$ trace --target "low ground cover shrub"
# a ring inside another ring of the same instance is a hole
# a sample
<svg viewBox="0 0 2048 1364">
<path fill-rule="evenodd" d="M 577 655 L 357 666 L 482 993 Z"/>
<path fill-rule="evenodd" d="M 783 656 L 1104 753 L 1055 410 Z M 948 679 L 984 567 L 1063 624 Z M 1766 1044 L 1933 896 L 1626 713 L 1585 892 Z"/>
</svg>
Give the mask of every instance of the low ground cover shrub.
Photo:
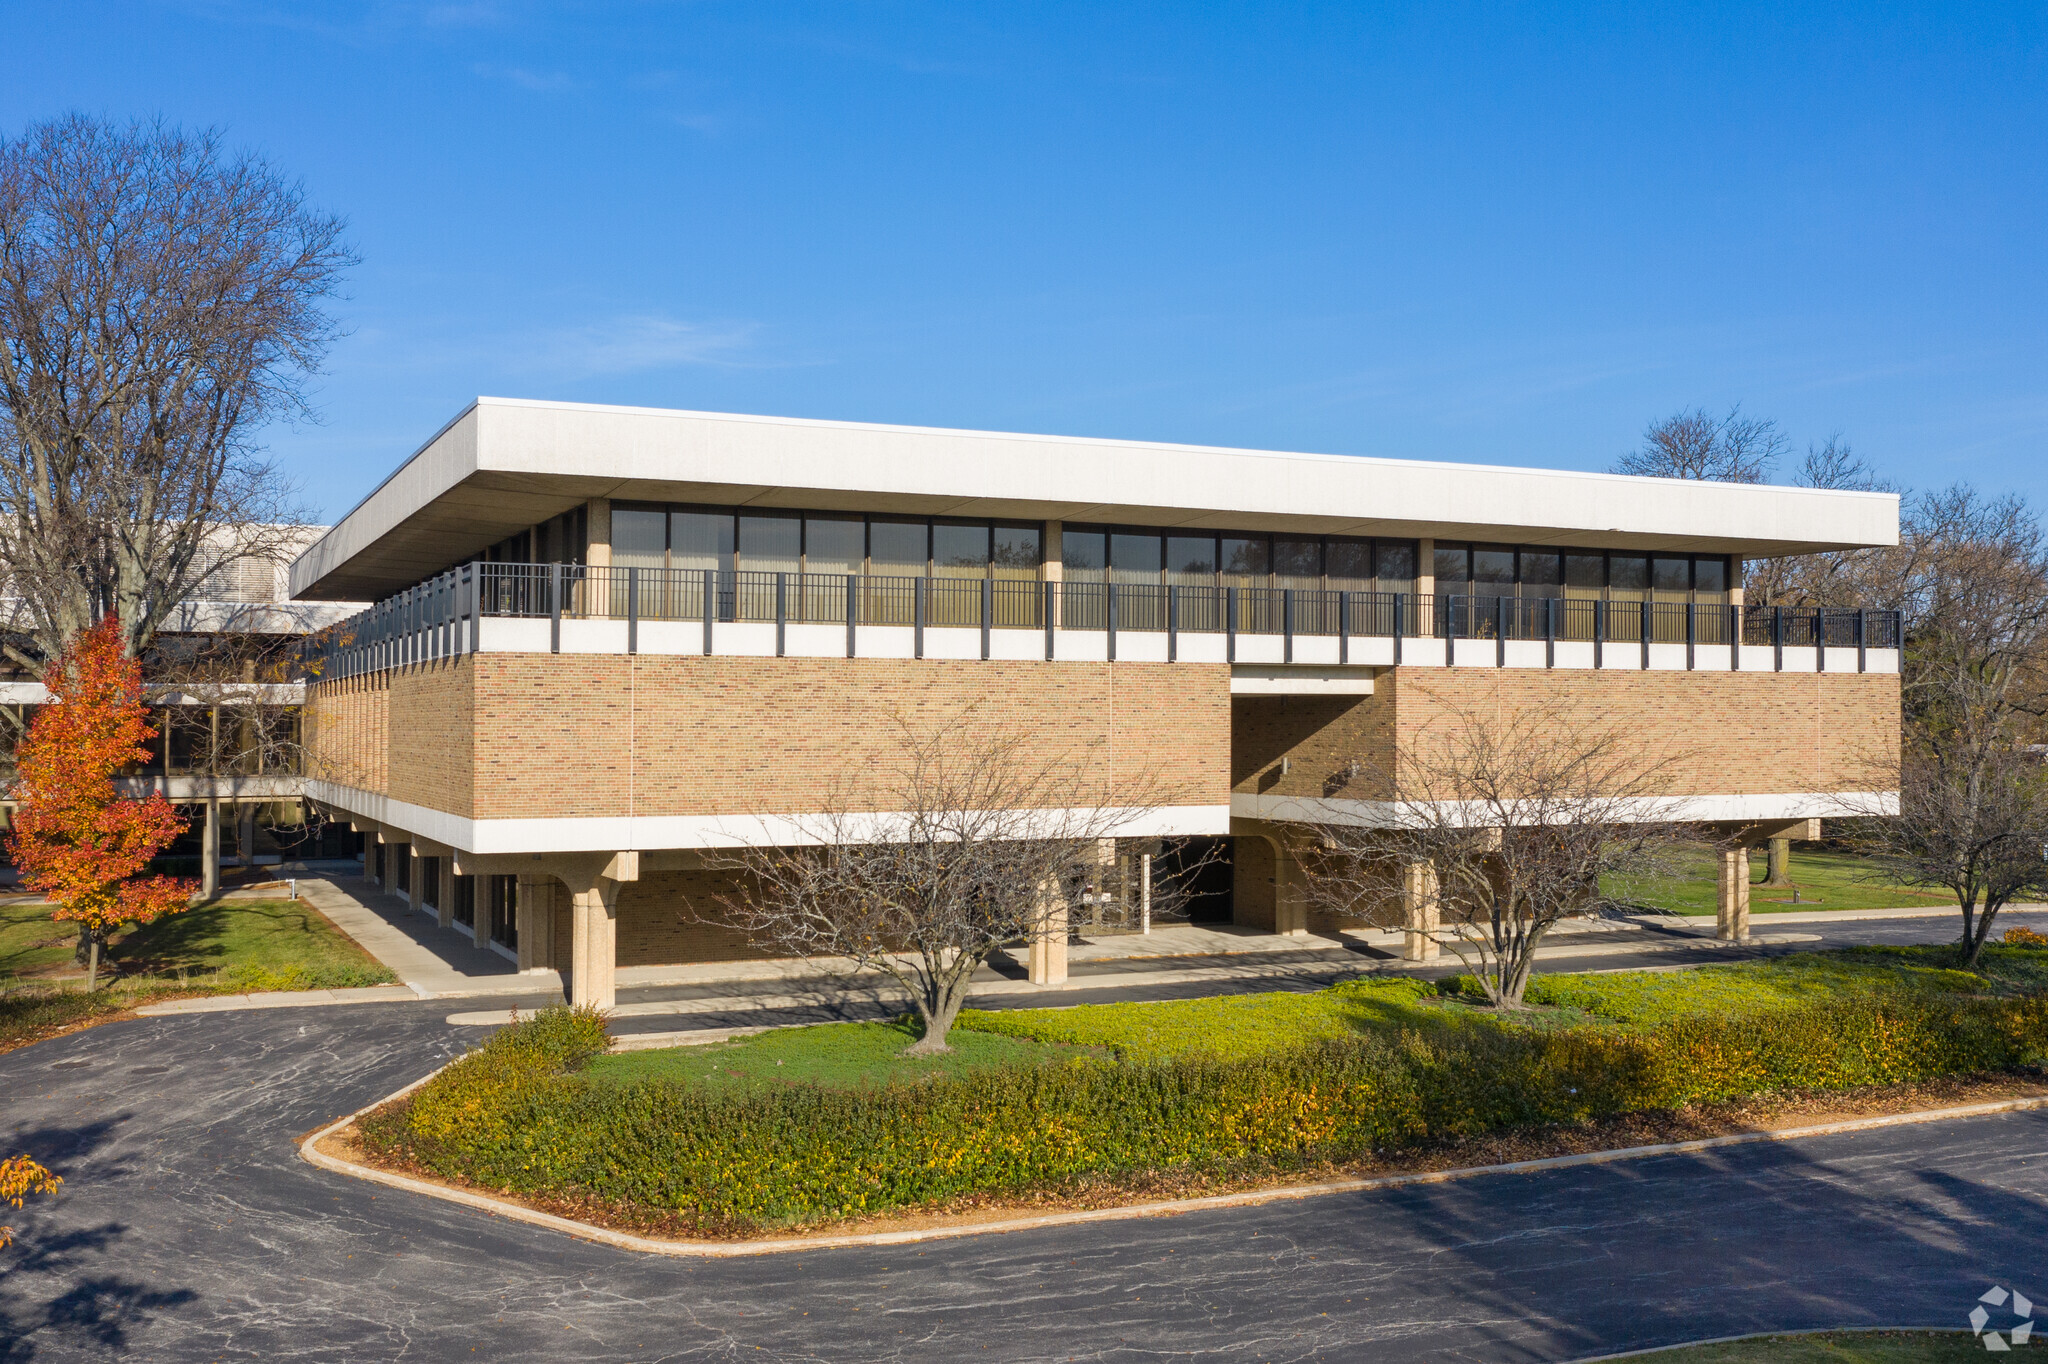
<svg viewBox="0 0 2048 1364">
<path fill-rule="evenodd" d="M 736 1232 L 845 1219 L 977 1194 L 1013 1195 L 1174 1171 L 1233 1177 L 1331 1165 L 1429 1141 L 1789 1090 L 1896 1083 L 2041 1064 L 2048 1056 L 2048 997 L 1989 997 L 1913 989 L 1820 999 L 1774 1011 L 1765 1027 L 1753 1016 L 1708 1013 L 1649 1025 L 1544 1030 L 1462 1019 L 1448 1026 L 1375 1028 L 1227 1058 L 1201 1052 L 992 1068 L 910 1085 L 720 1089 L 672 1080 L 594 1081 L 580 1069 L 605 1043 L 600 1017 L 559 1009 L 505 1030 L 411 1096 L 363 1121 L 366 1146 L 431 1172 L 522 1195 L 594 1201 L 655 1225 L 701 1232 Z"/>
</svg>

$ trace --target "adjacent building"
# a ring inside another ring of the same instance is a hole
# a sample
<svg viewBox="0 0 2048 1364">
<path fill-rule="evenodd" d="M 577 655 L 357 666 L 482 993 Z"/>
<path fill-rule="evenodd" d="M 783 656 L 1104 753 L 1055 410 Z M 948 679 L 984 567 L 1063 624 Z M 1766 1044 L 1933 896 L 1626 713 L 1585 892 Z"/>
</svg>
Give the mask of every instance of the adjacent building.
<svg viewBox="0 0 2048 1364">
<path fill-rule="evenodd" d="M 1124 833 L 1130 850 L 1168 839 L 1212 839 L 1226 869 L 1204 911 L 1282 933 L 1314 930 L 1300 891 L 1300 831 L 1331 819 L 1373 819 L 1384 806 L 1349 785 L 1361 765 L 1380 765 L 1448 707 L 1566 704 L 1671 753 L 1673 791 L 1736 848 L 1869 803 L 1898 728 L 1898 621 L 1885 610 L 1767 608 L 1743 601 L 1742 560 L 1895 543 L 1894 495 L 1671 481 L 1582 473 L 480 398 L 420 448 L 291 566 L 291 595 L 300 602 L 373 601 L 334 631 L 305 691 L 306 796 L 367 835 L 370 874 L 533 970 L 560 970 L 572 999 L 609 1004 L 621 968 L 752 956 L 759 950 L 703 912 L 729 885 L 704 864 L 707 850 L 800 836 L 845 772 L 874 759 L 891 723 L 990 707 L 1054 745 L 1098 755 L 1106 788 L 1141 770 L 1176 796 Z M 1743 934 L 1747 871 L 1724 894 L 1723 932 Z M 1034 973 L 1057 979 L 1062 954 L 1034 953 Z"/>
</svg>

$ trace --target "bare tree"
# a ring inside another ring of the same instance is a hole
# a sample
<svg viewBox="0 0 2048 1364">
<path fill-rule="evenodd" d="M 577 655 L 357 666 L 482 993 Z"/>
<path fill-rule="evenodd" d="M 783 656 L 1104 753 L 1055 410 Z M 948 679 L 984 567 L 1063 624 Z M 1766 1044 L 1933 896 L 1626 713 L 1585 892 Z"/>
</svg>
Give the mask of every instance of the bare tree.
<svg viewBox="0 0 2048 1364">
<path fill-rule="evenodd" d="M 1875 805 L 1854 823 L 1854 839 L 1892 881 L 1947 889 L 1955 895 L 1962 919 L 1958 956 L 1965 969 L 1974 969 L 2000 909 L 2018 898 L 2048 890 L 2048 774 L 2040 754 L 1980 731 L 1930 734 L 1910 730 L 1897 773 L 1899 812 L 1892 817 Z"/>
<path fill-rule="evenodd" d="M 1496 1007 L 1520 1009 L 1540 942 L 1561 919 L 1611 909 L 1599 882 L 1603 875 L 1645 872 L 1682 837 L 1663 773 L 1675 756 L 1650 753 L 1628 735 L 1587 729 L 1584 715 L 1555 705 L 1520 708 L 1454 707 L 1407 743 L 1377 784 L 1395 794 L 1366 819 L 1326 822 L 1316 827 L 1318 849 L 1305 863 L 1307 898 L 1327 910 L 1389 927 L 1409 923 L 1458 956 Z M 1417 898 L 1436 902 L 1422 915 L 1408 918 L 1409 902 Z"/>
<path fill-rule="evenodd" d="M 300 520 L 286 483 L 253 441 L 266 422 L 310 418 L 305 386 L 337 332 L 326 309 L 353 254 L 341 241 L 341 220 L 306 207 L 302 189 L 254 155 L 226 152 L 217 134 L 69 116 L 36 125 L 0 144 L 0 565 L 21 608 L 9 652 L 34 671 L 75 632 L 110 611 L 119 618 L 130 651 L 142 649 L 175 605 L 239 558 L 273 555 L 266 527 L 285 537 Z M 224 543 L 216 532 L 230 525 L 244 532 Z"/>
<path fill-rule="evenodd" d="M 1702 408 L 1683 410 L 1648 426 L 1641 447 L 1618 458 L 1612 472 L 1644 476 L 1742 483 L 1762 483 L 1790 445 L 1773 420 L 1742 415 L 1739 404 L 1717 419 Z"/>
<path fill-rule="evenodd" d="M 836 791 L 822 814 L 797 818 L 795 832 L 707 859 L 708 867 L 736 873 L 740 889 L 719 898 L 716 919 L 787 956 L 846 958 L 853 970 L 881 971 L 900 985 L 924 1026 L 913 1053 L 943 1052 L 974 972 L 1001 946 L 1067 931 L 1068 906 L 1086 895 L 1116 895 L 1126 859 L 1115 857 L 1115 841 L 1169 800 L 1163 788 L 1146 778 L 1121 779 L 1107 790 L 1097 753 L 1046 754 L 1039 737 L 987 724 L 970 712 L 930 728 L 899 722 L 894 751 Z"/>
<path fill-rule="evenodd" d="M 1964 964 L 1974 967 L 1998 911 L 2016 897 L 2048 889 L 2048 781 L 2038 749 L 2048 725 L 2048 538 L 2033 512 L 2017 497 L 1986 499 L 1965 485 L 1916 498 L 1885 588 L 1905 613 L 1905 644 L 1901 666 L 1903 731 L 1896 759 L 1875 758 L 1873 787 L 1898 789 L 1897 817 L 1873 806 L 1851 834 L 1888 874 L 1909 883 L 1943 887 L 1955 894 L 1963 922 L 1959 946 Z"/>
</svg>

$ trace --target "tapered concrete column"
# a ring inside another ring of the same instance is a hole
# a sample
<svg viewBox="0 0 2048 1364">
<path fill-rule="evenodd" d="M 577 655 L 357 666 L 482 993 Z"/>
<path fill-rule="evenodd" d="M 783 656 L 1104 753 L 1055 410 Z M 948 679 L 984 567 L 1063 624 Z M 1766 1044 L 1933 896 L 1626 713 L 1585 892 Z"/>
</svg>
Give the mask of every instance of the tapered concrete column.
<svg viewBox="0 0 2048 1364">
<path fill-rule="evenodd" d="M 523 873 L 518 876 L 515 914 L 516 922 L 518 969 L 522 972 L 547 970 L 552 966 L 554 878 L 543 874 Z"/>
<path fill-rule="evenodd" d="M 620 882 L 599 876 L 592 885 L 572 892 L 572 958 L 565 973 L 568 1001 L 574 1005 L 610 1009 L 616 1005 L 616 966 L 617 910 Z"/>
<path fill-rule="evenodd" d="M 1749 849 L 1743 845 L 1723 850 L 1721 857 L 1717 919 L 1717 937 L 1723 941 L 1744 942 L 1749 940 L 1750 890 Z"/>
<path fill-rule="evenodd" d="M 1439 957 L 1440 945 L 1436 935 L 1440 925 L 1440 888 L 1433 864 L 1425 859 L 1408 863 L 1403 869 L 1402 893 L 1404 914 L 1403 959 L 1411 961 L 1430 961 Z"/>
<path fill-rule="evenodd" d="M 416 844 L 407 844 L 404 855 L 408 857 L 407 887 L 405 895 L 408 906 L 415 911 L 424 909 L 426 902 L 424 879 L 425 872 L 424 863 L 425 859 L 420 853 Z"/>
<path fill-rule="evenodd" d="M 1069 928 L 1068 905 L 1056 886 L 1042 888 L 1043 898 L 1036 928 L 1029 941 L 1028 972 L 1030 983 L 1044 985 L 1063 983 L 1068 977 L 1068 940 Z"/>
<path fill-rule="evenodd" d="M 257 806 L 248 802 L 236 806 L 236 821 L 238 865 L 243 868 L 253 868 L 255 864 L 255 838 Z"/>
</svg>

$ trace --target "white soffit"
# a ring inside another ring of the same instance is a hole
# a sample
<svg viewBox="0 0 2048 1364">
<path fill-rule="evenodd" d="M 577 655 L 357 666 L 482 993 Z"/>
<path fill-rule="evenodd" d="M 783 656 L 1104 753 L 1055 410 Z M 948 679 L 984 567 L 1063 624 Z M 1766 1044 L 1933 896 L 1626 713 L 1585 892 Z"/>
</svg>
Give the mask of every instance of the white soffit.
<svg viewBox="0 0 2048 1364">
<path fill-rule="evenodd" d="M 322 598 L 378 595 L 469 557 L 505 535 L 591 497 L 1189 527 L 1410 536 L 1767 555 L 1897 543 L 1897 496 L 1640 478 L 1611 474 L 854 423 L 479 397 L 293 564 L 292 592 Z"/>
</svg>

